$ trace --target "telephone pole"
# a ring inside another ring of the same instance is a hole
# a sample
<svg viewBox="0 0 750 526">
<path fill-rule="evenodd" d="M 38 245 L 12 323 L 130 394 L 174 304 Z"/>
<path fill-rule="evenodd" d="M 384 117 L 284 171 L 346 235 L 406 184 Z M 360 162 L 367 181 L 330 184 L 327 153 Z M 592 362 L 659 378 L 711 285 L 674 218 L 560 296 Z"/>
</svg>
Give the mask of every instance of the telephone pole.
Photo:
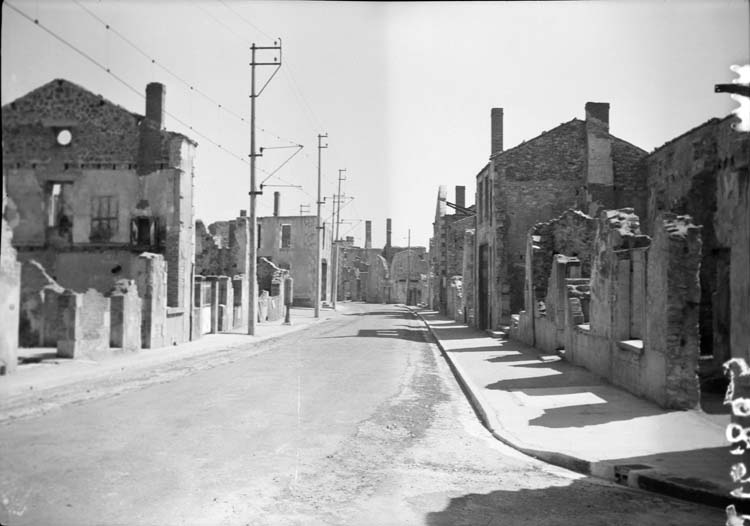
<svg viewBox="0 0 750 526">
<path fill-rule="evenodd" d="M 334 226 L 335 230 L 334 243 L 333 247 L 334 251 L 334 268 L 332 300 L 333 308 L 336 308 L 338 288 L 339 262 L 339 235 L 340 215 L 341 193 L 341 182 L 347 179 L 342 175 L 347 169 L 339 169 L 338 184 L 338 189 L 335 197 L 336 213 L 336 222 Z"/>
<path fill-rule="evenodd" d="M 325 226 L 321 224 L 321 209 L 323 202 L 321 195 L 321 155 L 322 149 L 327 148 L 328 144 L 322 145 L 322 139 L 328 137 L 327 133 L 318 135 L 318 156 L 317 201 L 317 221 L 316 225 L 317 243 L 316 270 L 315 304 L 314 315 L 315 319 L 320 317 L 321 292 L 322 268 L 322 259 L 321 255 L 322 249 L 322 233 Z"/>
<path fill-rule="evenodd" d="M 257 317 L 256 313 L 257 305 L 257 231 L 256 198 L 263 192 L 256 189 L 256 158 L 262 154 L 256 154 L 255 119 L 255 101 L 281 67 L 281 40 L 280 38 L 271 46 L 256 46 L 254 42 L 251 47 L 251 92 L 250 96 L 251 102 L 250 170 L 250 201 L 249 205 L 250 211 L 250 220 L 248 244 L 249 258 L 249 266 L 247 279 L 248 283 L 248 335 L 255 335 Z M 276 68 L 259 92 L 256 92 L 256 66 L 275 66 Z M 278 51 L 278 57 L 273 57 L 273 62 L 256 62 L 256 53 L 260 50 Z"/>
</svg>

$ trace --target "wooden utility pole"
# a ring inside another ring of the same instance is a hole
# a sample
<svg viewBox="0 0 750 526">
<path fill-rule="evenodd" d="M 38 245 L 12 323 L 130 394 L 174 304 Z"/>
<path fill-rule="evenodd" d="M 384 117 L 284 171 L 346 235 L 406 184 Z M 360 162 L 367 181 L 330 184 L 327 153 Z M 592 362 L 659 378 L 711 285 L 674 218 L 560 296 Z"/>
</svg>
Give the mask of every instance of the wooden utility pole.
<svg viewBox="0 0 750 526">
<path fill-rule="evenodd" d="M 247 279 L 248 283 L 248 321 L 247 330 L 249 335 L 255 335 L 257 317 L 256 313 L 258 292 L 257 287 L 257 230 L 256 197 L 263 192 L 256 189 L 256 157 L 261 156 L 256 151 L 255 122 L 256 113 L 255 106 L 256 98 L 260 95 L 281 66 L 281 39 L 277 39 L 272 46 L 260 47 L 253 43 L 251 47 L 251 108 L 250 163 L 250 201 L 249 205 L 250 221 L 248 244 L 249 258 L 249 266 Z M 276 68 L 259 92 L 256 93 L 256 66 L 276 66 Z M 271 50 L 279 52 L 279 57 L 274 57 L 273 62 L 256 62 L 256 54 L 257 50 Z"/>
</svg>

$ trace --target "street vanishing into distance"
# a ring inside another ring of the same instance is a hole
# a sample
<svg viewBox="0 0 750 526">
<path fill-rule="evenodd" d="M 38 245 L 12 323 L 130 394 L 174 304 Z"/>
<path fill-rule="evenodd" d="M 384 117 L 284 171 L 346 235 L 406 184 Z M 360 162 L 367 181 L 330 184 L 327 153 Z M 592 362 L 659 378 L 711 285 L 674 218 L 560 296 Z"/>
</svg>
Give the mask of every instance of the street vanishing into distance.
<svg viewBox="0 0 750 526">
<path fill-rule="evenodd" d="M 43 414 L 0 423 L 0 493 L 3 525 L 450 525 L 565 525 L 700 526 L 724 524 L 723 511 L 627 488 L 537 461 L 501 444 L 482 426 L 422 322 L 404 307 L 343 302 L 331 319 L 277 339 L 237 349 L 213 367 L 197 367 L 188 359 L 169 364 L 175 373 L 170 379 L 112 393 L 90 385 L 93 398 L 60 407 Z"/>
</svg>

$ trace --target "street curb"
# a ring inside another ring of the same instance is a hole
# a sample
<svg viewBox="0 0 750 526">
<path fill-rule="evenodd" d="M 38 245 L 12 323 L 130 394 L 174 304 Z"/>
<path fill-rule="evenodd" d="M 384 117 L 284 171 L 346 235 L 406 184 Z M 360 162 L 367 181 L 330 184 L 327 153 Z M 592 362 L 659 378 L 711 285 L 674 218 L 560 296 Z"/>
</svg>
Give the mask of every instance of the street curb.
<svg viewBox="0 0 750 526">
<path fill-rule="evenodd" d="M 668 474 L 649 468 L 629 470 L 625 478 L 616 473 L 618 466 L 611 462 L 593 462 L 564 453 L 531 448 L 521 442 L 502 426 L 491 407 L 482 396 L 480 391 L 463 371 L 459 364 L 454 361 L 430 325 L 417 310 L 406 307 L 424 323 L 448 364 L 464 393 L 484 426 L 496 439 L 518 451 L 536 459 L 586 475 L 603 479 L 633 488 L 718 508 L 724 508 L 732 503 L 739 509 L 746 509 L 747 502 L 724 494 L 675 482 Z"/>
</svg>

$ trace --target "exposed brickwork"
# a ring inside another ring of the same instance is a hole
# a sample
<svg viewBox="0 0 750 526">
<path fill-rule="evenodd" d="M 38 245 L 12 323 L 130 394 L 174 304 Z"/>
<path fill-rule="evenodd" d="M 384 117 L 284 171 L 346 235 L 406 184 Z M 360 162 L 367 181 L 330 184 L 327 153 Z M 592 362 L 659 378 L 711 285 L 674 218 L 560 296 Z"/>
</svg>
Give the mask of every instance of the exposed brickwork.
<svg viewBox="0 0 750 526">
<path fill-rule="evenodd" d="M 476 288 L 475 243 L 475 229 L 467 229 L 464 233 L 463 272 L 462 270 L 465 319 L 466 323 L 472 326 L 475 325 L 475 300 Z"/>
<path fill-rule="evenodd" d="M 649 188 L 648 215 L 651 221 L 662 211 L 691 215 L 697 224 L 702 225 L 703 253 L 700 271 L 701 291 L 700 326 L 702 354 L 713 354 L 715 375 L 721 376 L 721 364 L 730 357 L 729 333 L 733 330 L 726 320 L 730 317 L 730 290 L 736 289 L 728 283 L 732 271 L 729 267 L 747 266 L 746 262 L 735 265 L 729 261 L 742 251 L 736 244 L 747 239 L 747 223 L 743 226 L 735 224 L 731 218 L 737 210 L 736 196 L 724 201 L 728 194 L 718 187 L 718 183 L 735 179 L 737 175 L 747 171 L 750 142 L 748 134 L 736 133 L 731 128 L 733 116 L 722 119 L 712 119 L 670 141 L 649 155 L 644 166 Z M 743 240 L 730 240 L 731 236 L 723 236 L 720 231 L 737 230 Z M 750 345 L 750 332 L 744 346 Z"/>
<path fill-rule="evenodd" d="M 648 312 L 645 344 L 647 353 L 658 353 L 664 365 L 658 372 L 664 375 L 661 385 L 652 382 L 649 391 L 662 405 L 681 409 L 696 407 L 699 401 L 699 389 L 697 373 L 699 356 L 699 332 L 698 328 L 700 291 L 698 275 L 701 259 L 701 246 L 700 227 L 695 226 L 690 217 L 664 213 L 656 219 L 662 226 L 656 228 L 648 264 Z"/>
<path fill-rule="evenodd" d="M 611 135 L 608 130 L 608 103 L 596 103 L 587 105 L 587 120 L 574 119 L 517 146 L 492 156 L 490 162 L 477 176 L 477 246 L 490 246 L 489 268 L 489 324 L 494 327 L 510 321 L 510 314 L 524 308 L 524 285 L 527 232 L 537 223 L 550 220 L 570 207 L 588 211 L 591 205 L 596 209 L 606 205 L 613 205 L 619 194 L 624 200 L 636 195 L 639 175 L 635 166 L 647 153 Z"/>
</svg>

